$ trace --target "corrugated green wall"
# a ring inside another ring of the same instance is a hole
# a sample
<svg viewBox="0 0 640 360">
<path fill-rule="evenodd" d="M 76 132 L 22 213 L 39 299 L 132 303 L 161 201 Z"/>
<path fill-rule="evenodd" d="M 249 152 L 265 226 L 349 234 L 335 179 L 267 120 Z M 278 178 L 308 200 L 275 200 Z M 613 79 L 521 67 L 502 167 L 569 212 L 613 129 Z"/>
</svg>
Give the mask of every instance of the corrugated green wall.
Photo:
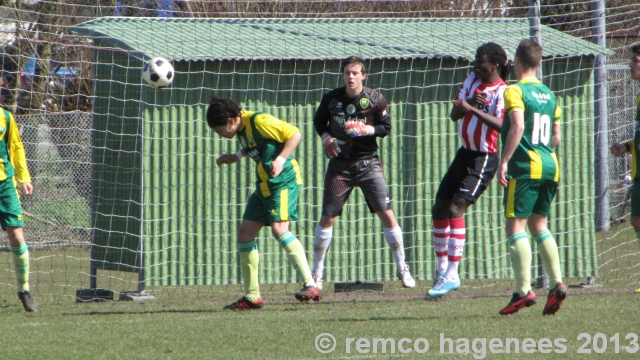
<svg viewBox="0 0 640 360">
<path fill-rule="evenodd" d="M 324 170 L 326 166 L 322 145 L 313 129 L 312 118 L 322 93 L 341 84 L 337 61 L 290 61 L 216 61 L 173 64 L 179 72 L 171 89 L 157 90 L 138 85 L 121 86 L 139 83 L 139 72 L 126 72 L 127 77 L 109 81 L 121 66 L 100 66 L 99 97 L 96 101 L 96 145 L 108 143 L 108 149 L 94 149 L 96 195 L 103 197 L 94 208 L 96 259 L 105 259 L 104 268 L 135 269 L 141 259 L 130 251 L 118 252 L 119 244 L 134 250 L 142 239 L 146 285 L 223 284 L 240 282 L 236 258 L 235 236 L 246 200 L 254 188 L 254 163 L 244 158 L 239 164 L 217 168 L 214 159 L 221 153 L 238 151 L 236 142 L 219 138 L 207 128 L 204 115 L 209 94 L 238 100 L 244 108 L 268 112 L 300 127 L 304 137 L 295 154 L 301 165 L 305 183 L 298 202 L 301 220 L 292 224 L 292 232 L 301 238 L 311 258 L 315 225 L 320 216 Z M 418 279 L 429 279 L 433 272 L 430 210 L 438 185 L 459 146 L 456 124 L 447 119 L 451 102 L 468 71 L 468 62 L 449 59 L 413 60 L 374 60 L 369 67 L 377 72 L 368 76 L 367 85 L 381 90 L 388 100 L 394 127 L 390 136 L 379 141 L 394 211 L 404 233 L 407 258 Z M 557 235 L 566 276 L 590 276 L 596 268 L 591 177 L 592 142 L 590 58 L 568 58 L 545 62 L 546 78 L 565 109 L 564 140 L 559 149 L 563 175 L 550 226 Z M 334 228 L 334 240 L 327 256 L 327 281 L 383 280 L 395 278 L 394 263 L 383 237 L 381 223 L 369 214 L 360 191 L 355 191 Z M 511 277 L 503 228 L 502 191 L 495 183 L 467 215 L 467 246 L 462 268 L 465 278 Z M 296 276 L 276 242 L 265 229 L 260 239 L 261 263 L 261 281 L 267 283 L 296 282 Z M 134 64 L 127 56 L 109 53 L 117 64 Z M 106 194 L 114 188 L 112 199 Z"/>
</svg>

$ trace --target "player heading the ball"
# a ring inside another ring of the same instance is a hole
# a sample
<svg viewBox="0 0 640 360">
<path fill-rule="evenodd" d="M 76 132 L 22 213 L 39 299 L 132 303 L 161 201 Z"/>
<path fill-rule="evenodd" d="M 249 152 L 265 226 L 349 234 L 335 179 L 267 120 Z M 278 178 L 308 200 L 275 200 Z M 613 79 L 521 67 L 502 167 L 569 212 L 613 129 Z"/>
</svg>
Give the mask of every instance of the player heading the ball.
<svg viewBox="0 0 640 360">
<path fill-rule="evenodd" d="M 258 270 L 259 259 L 257 237 L 263 226 L 270 226 L 273 235 L 287 254 L 290 262 L 304 280 L 304 288 L 294 295 L 299 301 L 320 300 L 322 295 L 313 280 L 302 243 L 289 231 L 289 221 L 298 220 L 297 207 L 298 196 L 302 179 L 299 166 L 292 154 L 301 140 L 301 135 L 298 128 L 268 114 L 254 111 L 242 110 L 238 104 L 229 99 L 211 97 L 206 115 L 208 125 L 220 136 L 229 139 L 236 137 L 242 148 L 235 154 L 224 154 L 216 159 L 216 165 L 233 164 L 248 154 L 256 163 L 257 181 L 255 190 L 250 196 L 243 215 L 237 238 L 241 272 L 245 295 L 236 302 L 224 307 L 229 310 L 260 309 L 265 305 L 259 291 Z"/>
</svg>

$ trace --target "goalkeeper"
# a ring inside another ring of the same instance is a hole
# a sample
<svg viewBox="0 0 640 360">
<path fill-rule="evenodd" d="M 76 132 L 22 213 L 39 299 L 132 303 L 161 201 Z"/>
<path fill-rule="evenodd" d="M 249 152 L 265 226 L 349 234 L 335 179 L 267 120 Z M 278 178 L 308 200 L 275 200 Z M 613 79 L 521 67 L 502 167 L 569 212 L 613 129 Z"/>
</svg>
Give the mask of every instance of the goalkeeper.
<svg viewBox="0 0 640 360">
<path fill-rule="evenodd" d="M 301 135 L 298 128 L 265 113 L 241 110 L 240 106 L 231 100 L 211 97 L 206 115 L 208 125 L 220 136 L 229 139 L 237 137 L 242 149 L 235 154 L 224 154 L 216 159 L 217 166 L 235 163 L 248 154 L 257 164 L 257 190 L 249 197 L 238 233 L 238 251 L 245 295 L 236 302 L 223 307 L 228 310 L 237 310 L 260 309 L 265 305 L 259 292 L 258 271 L 259 256 L 258 252 L 257 237 L 263 226 L 271 226 L 272 233 L 287 254 L 291 263 L 304 280 L 304 288 L 294 296 L 300 301 L 314 300 L 318 301 L 321 297 L 318 289 L 313 281 L 303 246 L 300 242 L 289 230 L 289 220 L 298 220 L 297 207 L 298 194 L 302 180 L 299 167 L 292 154 L 300 141 Z"/>
<path fill-rule="evenodd" d="M 622 144 L 616 143 L 611 147 L 611 151 L 614 156 L 621 156 L 627 153 L 631 153 L 632 159 L 632 177 L 633 181 L 632 185 L 631 202 L 631 223 L 634 229 L 640 246 L 640 174 L 637 172 L 640 165 L 640 159 L 637 152 L 640 151 L 640 94 L 638 94 L 636 102 L 635 131 L 633 139 Z M 631 78 L 636 81 L 640 81 L 640 43 L 636 43 L 631 47 L 632 55 L 631 61 L 629 65 Z M 640 293 L 640 288 L 637 288 L 634 293 Z"/>
<path fill-rule="evenodd" d="M 20 137 L 19 130 L 12 114 L 4 109 L 0 109 L 0 120 L 0 178 L 0 226 L 6 231 L 11 249 L 18 283 L 18 296 L 27 312 L 37 311 L 38 306 L 29 292 L 29 253 L 27 245 L 24 240 L 23 229 L 23 219 L 17 184 L 20 184 L 25 196 L 32 195 L 33 187 L 28 169 L 24 146 Z"/>
<path fill-rule="evenodd" d="M 332 239 L 332 229 L 336 218 L 341 214 L 343 206 L 354 188 L 358 186 L 364 193 L 368 207 L 372 213 L 376 213 L 383 223 L 385 239 L 392 251 L 397 270 L 397 275 L 405 288 L 415 288 L 415 283 L 405 262 L 402 231 L 395 219 L 386 187 L 386 183 L 378 153 L 377 137 L 386 137 L 391 129 L 391 121 L 384 96 L 377 91 L 364 87 L 363 82 L 367 75 L 363 58 L 353 56 L 344 60 L 341 65 L 341 72 L 345 86 L 332 90 L 323 96 L 313 120 L 316 131 L 324 143 L 327 155 L 330 159 L 325 176 L 321 219 L 316 227 L 314 237 L 314 265 L 313 278 L 321 290 L 325 256 Z"/>
</svg>

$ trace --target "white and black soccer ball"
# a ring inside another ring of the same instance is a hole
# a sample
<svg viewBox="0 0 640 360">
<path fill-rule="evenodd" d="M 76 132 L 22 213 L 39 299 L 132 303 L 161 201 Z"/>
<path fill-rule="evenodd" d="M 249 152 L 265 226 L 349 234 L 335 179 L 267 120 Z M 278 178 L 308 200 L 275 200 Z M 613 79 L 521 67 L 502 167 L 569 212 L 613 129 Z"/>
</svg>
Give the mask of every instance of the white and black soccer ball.
<svg viewBox="0 0 640 360">
<path fill-rule="evenodd" d="M 142 71 L 142 77 L 147 83 L 147 84 L 153 88 L 163 88 L 168 86 L 172 83 L 174 76 L 174 68 L 168 60 L 160 57 L 157 57 L 145 62 Z"/>
</svg>

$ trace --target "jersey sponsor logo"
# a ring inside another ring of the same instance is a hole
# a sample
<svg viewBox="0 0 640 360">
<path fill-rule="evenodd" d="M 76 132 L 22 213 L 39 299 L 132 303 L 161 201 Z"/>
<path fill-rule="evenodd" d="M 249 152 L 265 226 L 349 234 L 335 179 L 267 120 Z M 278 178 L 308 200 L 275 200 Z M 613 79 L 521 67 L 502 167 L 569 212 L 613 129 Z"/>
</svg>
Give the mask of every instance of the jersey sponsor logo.
<svg viewBox="0 0 640 360">
<path fill-rule="evenodd" d="M 340 126 L 344 126 L 345 121 L 344 117 L 340 116 L 334 116 L 334 121 L 336 121 Z"/>
<path fill-rule="evenodd" d="M 361 98 L 359 101 L 359 103 L 362 109 L 366 109 L 370 104 L 370 100 L 367 98 Z"/>
<path fill-rule="evenodd" d="M 539 103 L 547 103 L 547 101 L 551 100 L 551 98 L 550 94 L 539 93 L 532 91 L 531 90 L 531 94 L 536 98 Z"/>
<path fill-rule="evenodd" d="M 350 115 L 355 113 L 356 112 L 356 108 L 355 105 L 351 104 L 349 104 L 346 109 L 347 113 L 350 114 Z"/>
</svg>

